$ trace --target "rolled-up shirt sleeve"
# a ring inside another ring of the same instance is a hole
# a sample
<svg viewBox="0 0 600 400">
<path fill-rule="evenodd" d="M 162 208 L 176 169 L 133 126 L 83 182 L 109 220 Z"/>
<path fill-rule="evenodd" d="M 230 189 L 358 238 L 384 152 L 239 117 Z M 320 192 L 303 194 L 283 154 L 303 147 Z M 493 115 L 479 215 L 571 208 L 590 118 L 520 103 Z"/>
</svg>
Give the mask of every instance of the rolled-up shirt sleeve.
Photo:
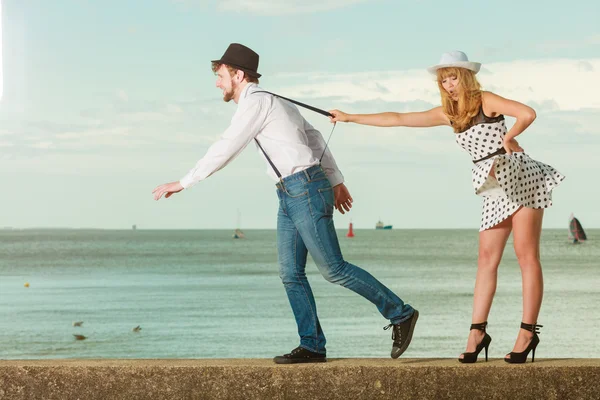
<svg viewBox="0 0 600 400">
<path fill-rule="evenodd" d="M 261 130 L 265 121 L 268 112 L 267 99 L 265 96 L 257 96 L 245 100 L 244 108 L 238 110 L 232 120 L 231 124 L 226 130 L 218 141 L 211 145 L 204 156 L 198 161 L 194 168 L 189 171 L 179 182 L 186 189 L 206 178 L 223 168 L 238 156 L 243 150 L 256 136 Z"/>
<path fill-rule="evenodd" d="M 338 167 L 333 156 L 328 147 L 325 150 L 326 143 L 321 133 L 317 130 L 309 123 L 305 121 L 305 130 L 308 140 L 308 144 L 316 158 L 321 158 L 322 155 L 321 165 L 331 185 L 335 186 L 344 182 L 344 177 Z"/>
</svg>

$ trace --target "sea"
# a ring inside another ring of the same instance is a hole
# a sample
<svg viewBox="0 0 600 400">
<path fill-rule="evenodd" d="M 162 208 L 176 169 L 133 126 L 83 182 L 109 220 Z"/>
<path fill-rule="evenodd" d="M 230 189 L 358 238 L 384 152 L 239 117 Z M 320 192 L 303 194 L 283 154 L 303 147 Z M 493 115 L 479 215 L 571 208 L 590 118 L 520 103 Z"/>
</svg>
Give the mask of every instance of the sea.
<svg viewBox="0 0 600 400">
<path fill-rule="evenodd" d="M 294 318 L 278 273 L 275 230 L 245 230 L 246 239 L 232 239 L 232 230 L 144 230 L 8 229 L 0 231 L 0 359 L 229 358 L 270 358 L 290 351 L 299 344 Z M 469 330 L 476 269 L 478 230 L 356 230 L 353 238 L 347 238 L 345 229 L 337 231 L 345 259 L 367 270 L 420 312 L 412 343 L 403 358 L 454 358 L 464 351 Z M 574 246 L 565 230 L 545 229 L 542 234 L 541 249 L 545 291 L 539 322 L 542 326 L 537 358 L 600 358 L 600 230 L 588 230 L 588 241 Z M 327 338 L 328 358 L 387 358 L 391 349 L 391 331 L 381 329 L 388 324 L 372 304 L 352 291 L 325 281 L 310 258 L 306 271 L 315 295 L 321 323 Z M 489 318 L 488 333 L 493 337 L 489 356 L 498 358 L 511 351 L 519 329 L 522 311 L 521 276 L 510 238 L 499 271 L 497 290 Z M 74 335 L 84 335 L 86 340 L 77 340 Z"/>
</svg>

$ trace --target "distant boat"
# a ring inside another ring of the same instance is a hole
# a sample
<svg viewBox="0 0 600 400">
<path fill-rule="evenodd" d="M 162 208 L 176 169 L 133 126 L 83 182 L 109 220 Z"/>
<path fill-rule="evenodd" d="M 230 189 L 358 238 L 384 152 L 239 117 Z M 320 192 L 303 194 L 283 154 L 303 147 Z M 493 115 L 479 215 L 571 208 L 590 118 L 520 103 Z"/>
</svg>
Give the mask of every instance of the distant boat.
<svg viewBox="0 0 600 400">
<path fill-rule="evenodd" d="M 350 238 L 354 237 L 355 236 L 353 230 L 353 225 L 351 221 L 349 224 L 349 228 L 348 232 L 346 236 Z"/>
<path fill-rule="evenodd" d="M 569 224 L 570 238 L 572 239 L 574 244 L 581 243 L 579 242 L 587 240 L 587 237 L 579 220 L 575 218 L 573 214 L 571 214 Z"/>
<path fill-rule="evenodd" d="M 380 229 L 386 230 L 390 230 L 392 229 L 392 225 L 384 225 L 384 224 L 380 219 L 376 224 L 375 228 L 379 230 Z"/>
<path fill-rule="evenodd" d="M 236 228 L 232 236 L 233 239 L 244 239 L 245 237 L 245 235 L 243 231 L 239 228 L 241 225 L 241 214 L 238 208 L 237 215 L 237 224 L 238 228 Z"/>
<path fill-rule="evenodd" d="M 135 225 L 132 225 L 132 230 L 135 230 L 133 231 L 137 230 L 137 225 L 133 224 Z"/>
</svg>

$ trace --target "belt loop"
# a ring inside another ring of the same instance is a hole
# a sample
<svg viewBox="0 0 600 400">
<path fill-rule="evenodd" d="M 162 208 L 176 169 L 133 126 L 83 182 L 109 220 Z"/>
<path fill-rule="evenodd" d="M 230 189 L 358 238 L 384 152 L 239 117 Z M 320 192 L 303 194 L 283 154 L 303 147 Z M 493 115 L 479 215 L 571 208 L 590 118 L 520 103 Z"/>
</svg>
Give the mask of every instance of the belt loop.
<svg viewBox="0 0 600 400">
<path fill-rule="evenodd" d="M 306 177 L 307 181 L 310 181 L 310 177 L 307 171 L 309 169 L 307 169 L 303 170 L 303 171 Z"/>
</svg>

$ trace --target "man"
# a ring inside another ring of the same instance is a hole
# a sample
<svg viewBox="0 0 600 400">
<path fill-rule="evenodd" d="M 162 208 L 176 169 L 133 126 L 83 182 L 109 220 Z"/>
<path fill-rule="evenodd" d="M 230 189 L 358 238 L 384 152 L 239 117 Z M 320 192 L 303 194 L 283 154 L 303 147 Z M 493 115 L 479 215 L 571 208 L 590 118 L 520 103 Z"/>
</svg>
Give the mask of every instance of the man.
<svg viewBox="0 0 600 400">
<path fill-rule="evenodd" d="M 253 140 L 268 163 L 268 173 L 275 179 L 279 201 L 277 237 L 279 272 L 297 323 L 301 344 L 286 355 L 274 357 L 274 362 L 284 364 L 326 361 L 326 340 L 318 319 L 314 297 L 305 274 L 306 259 L 309 251 L 324 278 L 354 291 L 375 304 L 382 315 L 391 322 L 393 344 L 391 355 L 395 359 L 405 351 L 411 340 L 418 313 L 370 274 L 343 259 L 332 219 L 334 207 L 343 213 L 352 207 L 352 199 L 344 183 L 344 179 L 320 132 L 313 128 L 302 116 L 294 105 L 273 95 L 261 91 L 258 85 L 259 55 L 244 45 L 234 43 L 228 47 L 221 59 L 212 61 L 212 70 L 217 74 L 216 86 L 223 91 L 224 101 L 234 101 L 238 106 L 230 125 L 220 139 L 210 147 L 204 157 L 179 181 L 161 185 L 153 190 L 155 200 L 168 197 L 201 181 L 227 165 Z"/>
</svg>

